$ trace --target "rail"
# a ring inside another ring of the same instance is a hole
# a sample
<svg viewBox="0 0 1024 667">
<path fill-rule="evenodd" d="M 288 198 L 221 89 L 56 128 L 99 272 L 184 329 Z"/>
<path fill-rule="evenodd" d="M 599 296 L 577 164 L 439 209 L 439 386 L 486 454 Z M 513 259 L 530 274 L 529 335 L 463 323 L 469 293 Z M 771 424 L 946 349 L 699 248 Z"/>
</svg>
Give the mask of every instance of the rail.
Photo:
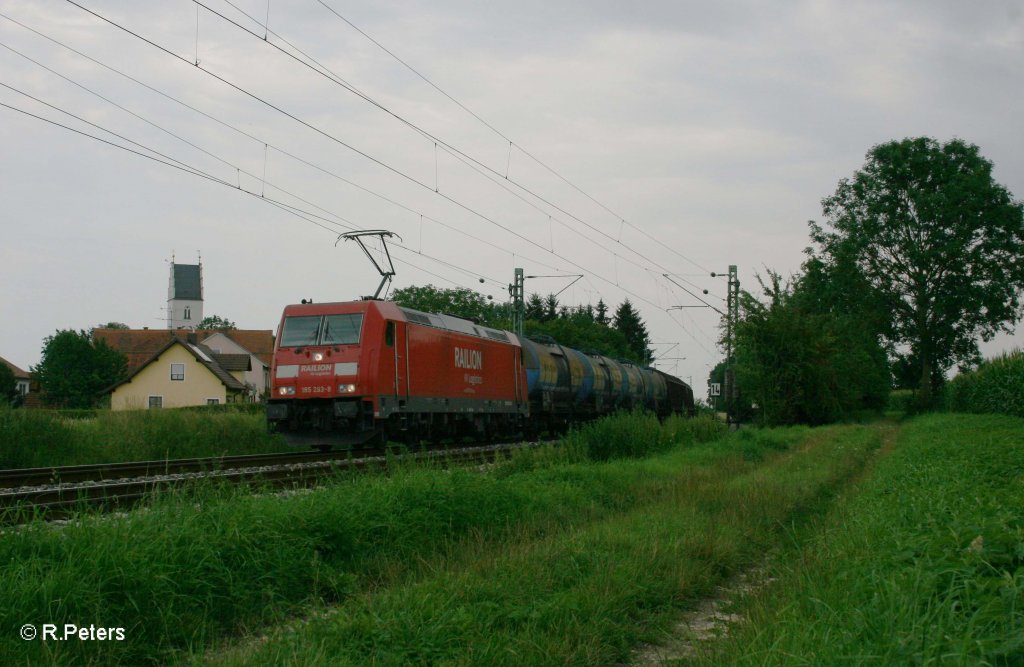
<svg viewBox="0 0 1024 667">
<path fill-rule="evenodd" d="M 509 455 L 515 449 L 537 443 L 504 444 L 475 446 L 387 455 L 383 452 L 355 457 L 349 452 L 308 452 L 220 457 L 11 470 L 0 470 L 0 523 L 9 524 L 24 523 L 38 518 L 61 519 L 89 509 L 128 509 L 158 490 L 166 490 L 203 480 L 273 488 L 308 487 L 343 470 L 357 471 L 386 468 L 391 462 L 400 463 L 411 461 L 448 465 L 492 461 Z"/>
</svg>

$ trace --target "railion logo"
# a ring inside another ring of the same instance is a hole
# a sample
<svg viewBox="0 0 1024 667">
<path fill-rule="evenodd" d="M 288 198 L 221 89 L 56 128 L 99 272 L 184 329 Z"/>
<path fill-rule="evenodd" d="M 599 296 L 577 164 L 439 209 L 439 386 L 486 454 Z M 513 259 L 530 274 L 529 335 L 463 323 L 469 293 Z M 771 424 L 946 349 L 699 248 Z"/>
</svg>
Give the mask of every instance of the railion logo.
<svg viewBox="0 0 1024 667">
<path fill-rule="evenodd" d="M 456 347 L 454 349 L 454 360 L 456 368 L 476 370 L 482 370 L 482 352 L 477 350 L 467 349 Z"/>
</svg>

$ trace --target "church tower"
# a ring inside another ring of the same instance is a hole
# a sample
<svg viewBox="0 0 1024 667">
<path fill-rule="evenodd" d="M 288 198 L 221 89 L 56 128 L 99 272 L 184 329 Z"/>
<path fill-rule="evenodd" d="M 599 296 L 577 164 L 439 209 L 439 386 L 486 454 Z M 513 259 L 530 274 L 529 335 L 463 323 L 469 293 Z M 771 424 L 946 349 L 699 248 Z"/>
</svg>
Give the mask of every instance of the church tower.
<svg viewBox="0 0 1024 667">
<path fill-rule="evenodd" d="M 176 264 L 172 255 L 170 267 L 169 285 L 167 307 L 167 327 L 172 330 L 182 328 L 195 328 L 203 318 L 203 294 L 201 257 L 197 265 Z"/>
</svg>

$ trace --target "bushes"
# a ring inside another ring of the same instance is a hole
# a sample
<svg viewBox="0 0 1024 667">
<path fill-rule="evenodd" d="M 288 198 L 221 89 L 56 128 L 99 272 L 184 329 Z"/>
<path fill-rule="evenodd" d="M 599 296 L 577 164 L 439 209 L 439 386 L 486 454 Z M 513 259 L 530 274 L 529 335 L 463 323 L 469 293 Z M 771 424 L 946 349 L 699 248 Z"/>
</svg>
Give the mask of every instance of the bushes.
<svg viewBox="0 0 1024 667">
<path fill-rule="evenodd" d="M 914 392 L 908 388 L 890 391 L 887 407 L 888 410 L 904 413 L 910 413 L 913 407 L 914 397 Z"/>
<path fill-rule="evenodd" d="M 611 417 L 590 423 L 569 434 L 563 443 L 571 448 L 579 447 L 585 451 L 588 461 L 603 461 L 622 458 L 638 458 L 664 451 L 678 443 L 690 444 L 714 440 L 725 433 L 727 427 L 709 416 L 688 419 L 678 416 L 671 416 L 662 423 L 652 414 L 639 409 L 628 413 L 622 412 Z"/>
<path fill-rule="evenodd" d="M 743 314 L 735 329 L 736 351 L 736 381 L 740 389 L 741 403 L 756 404 L 755 420 L 762 425 L 823 424 L 850 418 L 865 410 L 878 411 L 884 406 L 890 385 L 889 369 L 876 332 L 868 324 L 871 319 L 849 304 L 850 311 L 833 304 L 820 292 L 828 281 L 809 269 L 817 265 L 808 263 L 809 273 L 790 284 L 784 284 L 778 274 L 769 272 L 769 283 L 761 282 L 769 300 L 761 302 L 745 292 L 741 298 Z"/>
<path fill-rule="evenodd" d="M 587 452 L 587 458 L 594 461 L 605 461 L 617 458 L 639 458 L 651 453 L 663 451 L 672 445 L 672 441 L 655 415 L 643 411 L 635 410 L 629 413 L 621 413 L 609 419 L 603 419 L 589 423 L 571 433 L 564 439 L 569 447 L 580 447 Z"/>
<path fill-rule="evenodd" d="M 945 395 L 947 409 L 957 412 L 984 413 L 1000 413 L 1024 417 L 1024 352 L 1018 349 L 982 363 L 977 370 L 967 373 L 961 373 L 947 385 Z"/>
</svg>

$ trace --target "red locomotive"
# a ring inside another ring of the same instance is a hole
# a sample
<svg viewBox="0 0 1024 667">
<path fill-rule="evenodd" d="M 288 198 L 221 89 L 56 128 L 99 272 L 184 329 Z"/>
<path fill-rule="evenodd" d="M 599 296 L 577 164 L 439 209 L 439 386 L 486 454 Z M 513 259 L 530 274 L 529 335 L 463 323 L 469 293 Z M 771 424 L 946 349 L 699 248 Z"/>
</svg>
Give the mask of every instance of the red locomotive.
<svg viewBox="0 0 1024 667">
<path fill-rule="evenodd" d="M 510 332 L 481 326 L 460 318 L 411 310 L 386 301 L 366 300 L 354 302 L 288 305 L 277 333 L 267 414 L 269 426 L 294 441 L 320 445 L 349 445 L 391 439 L 413 442 L 461 436 L 492 437 L 561 429 L 572 422 L 641 404 L 662 415 L 694 409 L 691 388 L 672 376 L 546 342 L 522 340 Z"/>
</svg>

